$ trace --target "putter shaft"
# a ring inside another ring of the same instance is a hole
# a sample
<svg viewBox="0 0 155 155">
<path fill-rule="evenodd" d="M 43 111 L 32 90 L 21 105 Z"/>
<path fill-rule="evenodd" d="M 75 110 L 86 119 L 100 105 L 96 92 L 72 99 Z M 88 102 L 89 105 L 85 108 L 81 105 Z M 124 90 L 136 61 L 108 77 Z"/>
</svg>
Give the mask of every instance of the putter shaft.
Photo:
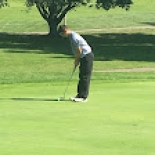
<svg viewBox="0 0 155 155">
<path fill-rule="evenodd" d="M 76 67 L 74 67 L 70 77 L 68 83 L 64 92 L 64 94 L 63 98 L 65 99 L 66 92 L 67 92 L 70 82 L 76 69 Z"/>
</svg>

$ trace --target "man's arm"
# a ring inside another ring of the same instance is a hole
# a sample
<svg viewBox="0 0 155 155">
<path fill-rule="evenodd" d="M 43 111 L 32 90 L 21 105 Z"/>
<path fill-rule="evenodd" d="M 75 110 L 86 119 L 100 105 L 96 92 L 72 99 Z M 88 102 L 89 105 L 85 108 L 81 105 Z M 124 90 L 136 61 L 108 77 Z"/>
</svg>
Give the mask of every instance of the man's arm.
<svg viewBox="0 0 155 155">
<path fill-rule="evenodd" d="M 75 69 L 79 64 L 80 60 L 80 56 L 82 52 L 82 51 L 81 47 L 78 47 L 76 51 L 75 57 L 75 61 L 74 63 Z"/>
</svg>

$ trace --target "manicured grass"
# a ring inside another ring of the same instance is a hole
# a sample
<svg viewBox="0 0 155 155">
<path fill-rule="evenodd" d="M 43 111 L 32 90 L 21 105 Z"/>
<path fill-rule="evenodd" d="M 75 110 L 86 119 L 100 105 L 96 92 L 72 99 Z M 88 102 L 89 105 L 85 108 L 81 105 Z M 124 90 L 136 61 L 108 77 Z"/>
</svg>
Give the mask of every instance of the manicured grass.
<svg viewBox="0 0 155 155">
<path fill-rule="evenodd" d="M 60 154 L 69 155 L 84 155 L 88 154 L 92 155 L 99 154 L 122 155 L 141 155 L 152 154 L 155 152 L 154 143 L 155 143 L 154 136 L 155 125 L 154 116 L 155 118 L 154 109 L 155 111 L 154 102 L 155 98 L 154 93 L 154 82 L 117 83 L 98 83 L 92 82 L 91 89 L 91 94 L 88 103 L 74 103 L 67 101 L 50 101 L 47 99 L 54 99 L 61 96 L 64 86 L 59 84 L 53 85 L 48 83 L 40 84 L 24 84 L 0 85 L 0 95 L 1 93 L 0 102 L 0 133 L 1 137 L 0 142 L 0 153 L 6 155 L 14 155 L 18 154 L 23 155 L 40 155 L 53 154 L 62 155 Z M 67 98 L 74 94 L 76 82 L 72 82 L 68 91 Z"/>
<path fill-rule="evenodd" d="M 94 69 L 91 82 L 90 95 L 88 103 L 74 103 L 67 100 L 58 102 L 54 100 L 62 96 L 66 87 L 73 65 L 73 58 L 68 41 L 60 38 L 56 39 L 51 38 L 45 35 L 33 34 L 19 34 L 16 32 L 48 32 L 48 28 L 46 23 L 41 17 L 35 8 L 30 11 L 26 10 L 23 4 L 24 0 L 15 0 L 10 3 L 11 7 L 0 9 L 0 94 L 0 154 L 5 155 L 87 155 L 153 155 L 155 151 L 154 145 L 155 141 L 154 136 L 155 125 L 154 86 L 155 72 L 106 73 L 97 71 L 122 68 L 130 68 L 155 67 L 155 47 L 154 36 L 155 32 L 154 28 L 150 29 L 132 29 L 128 27 L 154 25 L 155 18 L 154 7 L 152 0 L 146 1 L 142 0 L 136 1 L 129 12 L 119 9 L 111 10 L 107 12 L 102 10 L 96 10 L 92 8 L 87 10 L 83 7 L 71 12 L 67 15 L 67 21 L 70 26 L 81 33 L 91 45 L 95 54 Z M 76 71 L 71 82 L 66 95 L 67 99 L 76 94 L 76 86 L 78 78 L 78 71 Z M 84 31 L 93 28 L 110 28 L 99 31 Z M 127 29 L 111 29 L 111 28 L 123 27 Z M 152 2 L 150 6 L 148 2 Z"/>
</svg>

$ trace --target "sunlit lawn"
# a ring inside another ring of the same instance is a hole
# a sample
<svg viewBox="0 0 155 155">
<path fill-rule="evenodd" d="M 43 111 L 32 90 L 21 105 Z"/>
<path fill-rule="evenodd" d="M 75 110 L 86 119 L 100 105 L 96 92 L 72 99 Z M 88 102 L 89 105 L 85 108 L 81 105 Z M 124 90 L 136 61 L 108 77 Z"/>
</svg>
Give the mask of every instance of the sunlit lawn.
<svg viewBox="0 0 155 155">
<path fill-rule="evenodd" d="M 152 0 L 146 1 L 142 0 L 136 1 L 128 12 L 121 9 L 117 9 L 109 11 L 97 10 L 90 8 L 87 11 L 84 7 L 71 11 L 67 16 L 67 23 L 74 29 L 80 32 L 92 46 L 95 58 L 90 90 L 90 95 L 87 103 L 73 103 L 67 99 L 76 94 L 76 86 L 78 79 L 78 67 L 75 73 L 67 91 L 65 101 L 55 101 L 60 97 L 62 97 L 72 70 L 74 60 L 69 46 L 69 42 L 61 38 L 54 39 L 42 34 L 23 34 L 20 32 L 48 32 L 48 28 L 46 23 L 41 17 L 35 8 L 31 10 L 26 9 L 21 0 L 15 0 L 10 3 L 11 7 L 0 9 L 0 154 L 5 155 L 87 155 L 155 155 L 155 131 L 155 125 L 154 86 L 155 72 L 130 72 L 126 73 L 122 72 L 103 72 L 106 70 L 132 68 L 147 68 L 155 66 L 155 47 L 154 36 L 155 32 L 154 28 L 144 29 L 138 28 L 134 29 L 128 27 L 139 26 L 153 26 L 155 21 L 154 10 L 154 6 Z M 84 30 L 101 28 L 101 31 L 94 32 Z M 111 28 L 123 27 L 126 29 L 111 29 Z M 151 5 L 147 4 L 151 1 Z"/>
</svg>

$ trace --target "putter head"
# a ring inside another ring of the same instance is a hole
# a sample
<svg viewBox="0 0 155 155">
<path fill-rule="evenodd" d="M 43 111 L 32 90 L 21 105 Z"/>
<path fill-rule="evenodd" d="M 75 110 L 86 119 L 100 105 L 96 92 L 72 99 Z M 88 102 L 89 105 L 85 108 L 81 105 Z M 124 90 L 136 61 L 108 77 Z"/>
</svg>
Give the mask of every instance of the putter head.
<svg viewBox="0 0 155 155">
<path fill-rule="evenodd" d="M 59 96 L 58 101 L 64 101 L 66 99 L 64 97 L 60 97 Z"/>
</svg>

